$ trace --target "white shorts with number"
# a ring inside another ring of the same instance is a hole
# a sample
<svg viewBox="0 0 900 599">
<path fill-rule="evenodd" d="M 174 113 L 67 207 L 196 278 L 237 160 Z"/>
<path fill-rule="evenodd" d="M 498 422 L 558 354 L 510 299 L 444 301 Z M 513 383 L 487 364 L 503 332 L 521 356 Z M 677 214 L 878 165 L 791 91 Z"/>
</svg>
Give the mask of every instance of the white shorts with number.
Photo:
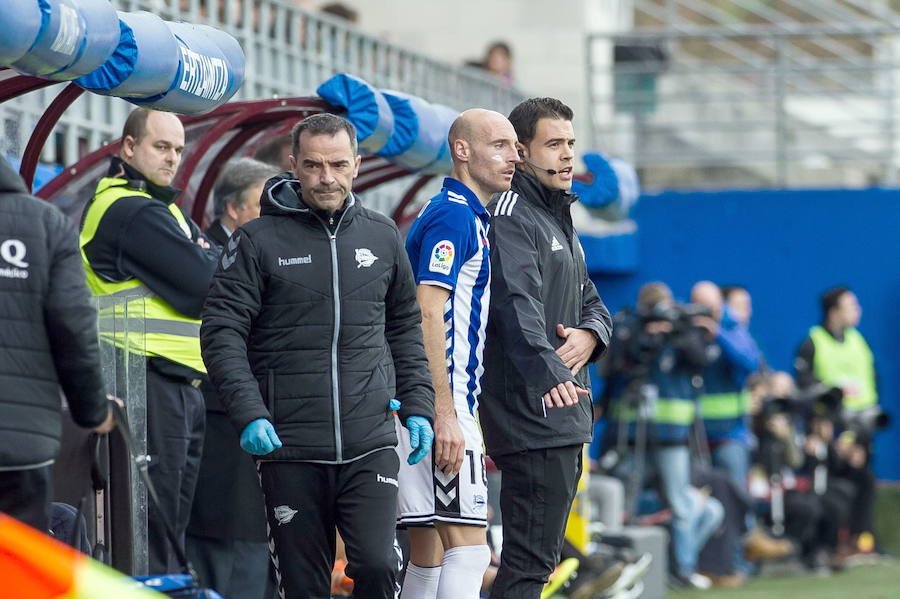
<svg viewBox="0 0 900 599">
<path fill-rule="evenodd" d="M 434 456 L 433 451 L 416 465 L 409 465 L 406 460 L 410 453 L 408 430 L 400 425 L 399 418 L 395 418 L 399 442 L 397 448 L 400 457 L 398 509 L 398 524 L 402 526 L 427 526 L 436 521 L 462 525 L 487 526 L 487 480 L 485 467 L 483 441 L 480 429 L 474 417 L 467 411 L 457 410 L 458 421 L 465 440 L 465 454 L 459 474 L 455 476 L 446 475 L 434 466 Z"/>
</svg>

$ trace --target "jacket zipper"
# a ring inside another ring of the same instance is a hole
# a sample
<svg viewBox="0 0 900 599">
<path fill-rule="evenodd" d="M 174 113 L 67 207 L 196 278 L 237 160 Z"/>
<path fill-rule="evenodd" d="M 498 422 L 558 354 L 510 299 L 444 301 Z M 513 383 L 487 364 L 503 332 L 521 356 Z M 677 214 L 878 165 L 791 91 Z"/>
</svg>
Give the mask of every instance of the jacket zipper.
<svg viewBox="0 0 900 599">
<path fill-rule="evenodd" d="M 342 431 L 340 409 L 339 376 L 338 369 L 338 343 L 340 328 L 341 311 L 340 306 L 340 291 L 336 241 L 336 236 L 346 211 L 341 214 L 333 233 L 328 226 L 334 224 L 333 216 L 329 217 L 329 224 L 327 224 L 316 215 L 329 237 L 332 264 L 334 324 L 331 351 L 331 361 L 332 393 L 335 443 L 336 449 L 336 462 L 341 463 L 343 459 L 342 440 Z"/>
</svg>

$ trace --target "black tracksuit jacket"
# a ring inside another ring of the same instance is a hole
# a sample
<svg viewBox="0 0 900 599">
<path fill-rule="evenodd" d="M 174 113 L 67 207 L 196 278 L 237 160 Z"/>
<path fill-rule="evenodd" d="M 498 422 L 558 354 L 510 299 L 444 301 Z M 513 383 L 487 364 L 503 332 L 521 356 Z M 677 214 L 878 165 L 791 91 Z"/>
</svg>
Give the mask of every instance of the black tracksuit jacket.
<svg viewBox="0 0 900 599">
<path fill-rule="evenodd" d="M 548 190 L 529 174 L 517 170 L 510 190 L 495 197 L 488 207 L 492 219 L 489 234 L 492 273 L 490 310 L 484 354 L 485 367 L 479 409 L 487 452 L 492 455 L 590 442 L 592 432 L 592 408 L 590 398 L 586 396 L 573 407 L 545 408 L 541 397 L 559 383 L 570 381 L 586 389 L 591 388 L 586 366 L 574 377 L 554 351 L 565 342 L 556 333 L 556 324 L 589 330 L 596 334 L 598 342 L 590 361 L 598 359 L 608 345 L 612 326 L 611 318 L 587 272 L 583 251 L 575 233 L 569 207 L 578 197 L 567 192 Z"/>
<path fill-rule="evenodd" d="M 261 217 L 240 227 L 226 244 L 203 311 L 201 342 L 204 362 L 235 427 L 240 430 L 259 417 L 271 420 L 284 446 L 261 459 L 345 463 L 397 443 L 389 400 L 395 397 L 401 401 L 401 422 L 414 415 L 433 419 L 434 399 L 423 343 L 414 280 L 399 231 L 390 219 L 367 209 L 351 194 L 344 210 L 332 216 L 308 209 L 300 198 L 299 182 L 286 173 L 267 181 L 261 202 Z"/>
<path fill-rule="evenodd" d="M 76 424 L 88 428 L 101 424 L 107 416 L 108 408 L 100 366 L 96 311 L 87 288 L 74 224 L 55 207 L 30 195 L 20 177 L 0 157 L 0 470 L 25 469 L 49 464 L 59 452 L 61 428 L 60 384 Z"/>
</svg>

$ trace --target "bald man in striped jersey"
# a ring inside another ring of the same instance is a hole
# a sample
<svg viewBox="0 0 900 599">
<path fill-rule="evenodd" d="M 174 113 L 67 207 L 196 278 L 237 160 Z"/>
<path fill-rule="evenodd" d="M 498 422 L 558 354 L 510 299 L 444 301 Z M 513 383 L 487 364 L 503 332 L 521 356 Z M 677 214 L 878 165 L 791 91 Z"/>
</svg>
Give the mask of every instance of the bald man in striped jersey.
<svg viewBox="0 0 900 599">
<path fill-rule="evenodd" d="M 491 561 L 486 539 L 487 490 L 482 436 L 475 418 L 483 368 L 482 359 L 490 292 L 490 267 L 488 238 L 489 216 L 485 208 L 493 194 L 508 190 L 518 161 L 515 130 L 503 114 L 474 108 L 461 114 L 451 127 L 448 138 L 453 164 L 451 176 L 444 179 L 442 191 L 428 202 L 409 231 L 406 246 L 416 277 L 418 301 L 422 310 L 424 340 L 435 393 L 435 438 L 431 460 L 426 459 L 414 466 L 400 463 L 398 524 L 409 529 L 412 554 L 400 599 L 478 599 L 483 574 Z M 402 457 L 409 453 L 403 440 L 397 450 Z"/>
</svg>

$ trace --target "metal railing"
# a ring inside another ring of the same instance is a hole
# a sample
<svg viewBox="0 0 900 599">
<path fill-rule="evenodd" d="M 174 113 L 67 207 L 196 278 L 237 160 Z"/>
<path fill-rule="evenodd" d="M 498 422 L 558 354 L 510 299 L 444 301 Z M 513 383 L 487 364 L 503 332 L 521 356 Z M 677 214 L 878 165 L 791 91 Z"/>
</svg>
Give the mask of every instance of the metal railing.
<svg viewBox="0 0 900 599">
<path fill-rule="evenodd" d="M 645 188 L 715 186 L 834 186 L 847 187 L 897 183 L 898 158 L 897 107 L 898 64 L 895 51 L 900 40 L 900 26 L 886 21 L 851 24 L 704 26 L 681 23 L 676 27 L 590 35 L 587 56 L 597 57 L 597 48 L 619 47 L 619 59 L 601 67 L 589 65 L 588 79 L 594 146 L 632 161 L 640 170 Z M 813 54 L 810 48 L 849 47 L 861 40 L 871 50 Z M 740 57 L 724 48 L 750 49 Z"/>
<path fill-rule="evenodd" d="M 286 0 L 110 0 L 117 9 L 126 11 L 147 10 L 165 19 L 207 24 L 230 33 L 239 41 L 246 55 L 245 82 L 234 99 L 247 99 L 314 95 L 316 87 L 334 73 L 351 72 L 380 88 L 396 89 L 461 110 L 473 106 L 490 108 L 506 113 L 525 97 L 519 90 L 478 69 L 452 65 L 382 40 L 330 15 L 313 12 L 294 5 Z M 42 155 L 44 162 L 70 164 L 85 154 L 119 137 L 125 118 L 133 106 L 122 100 L 86 94 L 69 108 L 52 135 Z M 56 85 L 0 105 L 0 118 L 3 124 L 3 154 L 21 156 L 29 135 L 43 112 L 63 87 Z"/>
</svg>

